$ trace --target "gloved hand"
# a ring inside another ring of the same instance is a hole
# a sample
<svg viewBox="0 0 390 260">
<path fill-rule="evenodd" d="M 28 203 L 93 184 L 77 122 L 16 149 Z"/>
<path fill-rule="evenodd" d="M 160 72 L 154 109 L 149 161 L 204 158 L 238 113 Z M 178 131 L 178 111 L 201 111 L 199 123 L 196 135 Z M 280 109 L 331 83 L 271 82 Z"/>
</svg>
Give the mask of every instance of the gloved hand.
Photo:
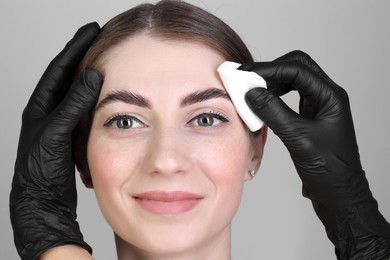
<svg viewBox="0 0 390 260">
<path fill-rule="evenodd" d="M 288 150 L 303 184 L 303 195 L 311 200 L 315 210 L 325 227 L 329 238 L 336 247 L 336 253 L 340 259 L 389 259 L 390 253 L 390 226 L 379 212 L 377 202 L 373 197 L 361 165 L 350 108 L 349 101 L 346 91 L 331 80 L 315 62 L 305 53 L 298 51 L 294 51 L 279 58 L 272 62 L 262 62 L 244 65 L 239 69 L 253 71 L 262 76 L 267 82 L 268 90 L 259 88 L 253 89 L 246 94 L 246 100 L 249 106 L 282 141 Z M 301 96 L 298 114 L 288 107 L 278 96 L 285 94 L 292 90 L 297 90 Z"/>
<path fill-rule="evenodd" d="M 75 168 L 72 156 L 72 131 L 80 119 L 95 103 L 99 94 L 102 81 L 100 74 L 93 70 L 86 70 L 79 79 L 72 84 L 75 71 L 79 63 L 95 38 L 101 32 L 98 23 L 91 23 L 82 27 L 64 49 L 50 64 L 40 80 L 23 112 L 22 123 L 14 175 L 10 197 L 10 209 L 11 221 L 14 232 L 14 241 L 19 254 L 22 259 L 34 259 L 46 250 L 55 246 L 67 244 L 78 244 L 92 253 L 92 250 L 88 244 L 84 242 L 76 218 L 77 195 L 75 184 Z"/>
</svg>

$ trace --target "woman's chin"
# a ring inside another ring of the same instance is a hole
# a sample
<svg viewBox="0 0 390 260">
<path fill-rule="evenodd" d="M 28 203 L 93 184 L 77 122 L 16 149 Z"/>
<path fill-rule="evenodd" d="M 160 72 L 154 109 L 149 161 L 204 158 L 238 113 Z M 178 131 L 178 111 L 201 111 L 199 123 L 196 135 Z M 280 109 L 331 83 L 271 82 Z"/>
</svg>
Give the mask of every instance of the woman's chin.
<svg viewBox="0 0 390 260">
<path fill-rule="evenodd" d="M 180 259 L 179 256 L 192 255 L 196 255 L 201 247 L 202 247 L 196 239 L 192 238 L 187 235 L 173 234 L 171 231 L 169 234 L 156 234 L 155 236 L 147 237 L 143 237 L 141 241 L 128 241 L 122 238 L 116 234 L 116 243 L 118 255 L 122 254 L 127 256 L 131 255 L 138 256 L 142 256 L 146 258 L 153 257 L 157 257 L 165 259 Z"/>
</svg>

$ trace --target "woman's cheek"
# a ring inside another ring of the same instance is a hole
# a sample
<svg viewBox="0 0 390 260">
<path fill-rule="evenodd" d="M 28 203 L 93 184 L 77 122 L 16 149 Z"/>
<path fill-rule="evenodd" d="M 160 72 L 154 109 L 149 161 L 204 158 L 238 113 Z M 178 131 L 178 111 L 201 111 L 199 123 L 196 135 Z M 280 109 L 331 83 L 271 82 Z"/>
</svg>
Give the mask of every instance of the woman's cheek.
<svg viewBox="0 0 390 260">
<path fill-rule="evenodd" d="M 211 222 L 214 226 L 223 225 L 229 222 L 236 212 L 239 206 L 241 200 L 245 178 L 246 169 L 248 168 L 248 147 L 245 136 L 236 136 L 233 134 L 229 136 L 221 136 L 213 142 L 211 140 L 203 146 L 208 148 L 200 149 L 194 153 L 198 155 L 197 167 L 201 167 L 201 171 L 211 182 L 214 188 L 211 195 L 212 206 L 208 214 L 210 219 L 218 219 L 218 223 Z"/>
<path fill-rule="evenodd" d="M 103 183 L 101 184 L 108 183 L 112 185 L 124 178 L 131 172 L 130 166 L 132 165 L 132 160 L 137 156 L 137 148 L 125 141 L 111 140 L 103 137 L 90 141 L 91 144 L 88 148 L 88 160 L 94 184 Z"/>
<path fill-rule="evenodd" d="M 197 145 L 192 146 L 194 150 L 193 153 L 197 156 L 198 164 L 204 167 L 203 173 L 204 172 L 214 179 L 218 178 L 221 183 L 229 183 L 240 181 L 244 178 L 244 174 L 249 166 L 249 160 L 250 142 L 246 132 L 242 135 L 235 134 L 234 132 L 230 132 L 230 134 L 222 134 L 218 136 L 205 138 L 204 140 L 198 140 Z"/>
<path fill-rule="evenodd" d="M 110 138 L 106 139 L 103 135 L 98 135 L 94 140 L 92 136 L 88 150 L 88 160 L 95 193 L 97 200 L 103 214 L 110 224 L 117 223 L 122 215 L 124 207 L 123 202 L 123 188 L 132 176 L 134 162 L 135 158 L 138 153 L 137 149 L 134 145 L 128 144 L 129 140 L 125 141 L 115 141 Z"/>
</svg>

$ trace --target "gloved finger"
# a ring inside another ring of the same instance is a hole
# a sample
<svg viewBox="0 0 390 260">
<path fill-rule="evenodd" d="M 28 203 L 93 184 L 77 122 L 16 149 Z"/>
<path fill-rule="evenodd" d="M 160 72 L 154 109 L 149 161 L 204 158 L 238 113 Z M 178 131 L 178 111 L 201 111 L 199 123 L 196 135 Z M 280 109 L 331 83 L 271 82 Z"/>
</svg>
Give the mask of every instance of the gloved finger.
<svg viewBox="0 0 390 260">
<path fill-rule="evenodd" d="M 299 50 L 295 50 L 281 56 L 274 60 L 274 62 L 282 62 L 295 61 L 301 63 L 309 69 L 321 76 L 335 84 L 332 80 L 322 69 L 308 54 L 304 52 Z M 268 87 L 273 93 L 279 96 L 284 95 L 294 89 L 289 85 L 285 84 L 282 82 L 269 82 Z M 253 69 L 253 64 L 244 64 L 238 69 L 249 71 Z"/>
<path fill-rule="evenodd" d="M 294 90 L 290 85 L 283 83 L 285 82 L 273 81 L 267 81 L 267 89 L 277 96 L 282 96 L 288 93 L 293 90 Z M 254 62 L 256 63 L 250 63 L 241 65 L 238 69 L 238 70 L 249 71 L 253 71 L 257 72 L 253 69 L 257 66 L 258 66 L 258 63 Z M 258 73 L 257 73 L 257 74 L 261 75 Z"/>
<path fill-rule="evenodd" d="M 64 97 L 73 79 L 75 71 L 79 63 L 100 31 L 100 26 L 96 23 L 91 23 L 85 25 L 78 30 L 73 39 L 69 41 L 65 47 L 51 62 L 38 83 L 23 113 L 23 118 L 39 118 L 44 117 L 51 113 Z"/>
<path fill-rule="evenodd" d="M 295 130 L 290 127 L 297 124 L 301 119 L 299 115 L 285 104 L 280 98 L 273 93 L 263 88 L 254 88 L 246 93 L 245 98 L 248 105 L 259 118 L 278 136 L 284 141 L 284 137 L 291 136 L 291 131 L 296 135 Z"/>
<path fill-rule="evenodd" d="M 334 84 L 336 84 L 323 70 L 308 54 L 304 52 L 299 50 L 295 50 L 288 53 L 274 60 L 275 61 L 298 61 L 302 63 L 319 75 L 327 79 L 333 83 Z M 300 114 L 306 117 L 307 118 L 313 118 L 315 117 L 317 112 L 316 108 L 312 107 L 310 103 L 306 101 L 303 95 L 301 93 L 300 97 L 301 96 L 299 104 L 299 108 Z"/>
<path fill-rule="evenodd" d="M 340 87 L 334 84 L 327 79 L 319 75 L 302 63 L 298 61 L 278 61 L 276 62 L 260 62 L 251 64 L 249 70 L 255 72 L 263 77 L 267 81 L 267 85 L 270 89 L 269 82 L 275 82 L 278 84 L 284 85 L 288 88 L 298 91 L 301 96 L 305 99 L 305 102 L 309 102 L 311 107 L 316 110 L 323 108 L 324 104 L 332 101 L 338 101 L 335 99 L 338 95 Z"/>
<path fill-rule="evenodd" d="M 274 60 L 275 61 L 297 61 L 302 63 L 315 72 L 319 75 L 330 80 L 332 80 L 330 78 L 323 70 L 308 54 L 304 52 L 299 50 L 295 50 L 288 53 Z"/>
<path fill-rule="evenodd" d="M 80 78 L 73 83 L 68 93 L 61 103 L 50 116 L 51 120 L 49 124 L 53 127 L 46 127 L 51 130 L 48 134 L 53 138 L 60 140 L 60 138 L 68 138 L 77 124 L 84 115 L 93 108 L 98 98 L 103 81 L 103 77 L 98 71 L 91 69 L 87 69 L 82 74 Z"/>
</svg>

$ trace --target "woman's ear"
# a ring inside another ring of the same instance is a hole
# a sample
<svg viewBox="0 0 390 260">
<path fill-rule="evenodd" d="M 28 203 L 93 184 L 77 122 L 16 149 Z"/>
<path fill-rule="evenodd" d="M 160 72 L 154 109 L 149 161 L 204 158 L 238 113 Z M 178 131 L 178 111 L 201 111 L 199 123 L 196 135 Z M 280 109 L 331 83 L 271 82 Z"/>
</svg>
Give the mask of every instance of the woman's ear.
<svg viewBox="0 0 390 260">
<path fill-rule="evenodd" d="M 264 148 L 267 138 L 268 132 L 268 128 L 265 124 L 258 133 L 252 133 L 251 135 L 251 139 L 253 148 L 252 153 L 250 159 L 250 170 L 258 171 L 260 167 L 262 158 L 263 156 Z M 250 175 L 248 174 L 247 173 L 248 179 L 251 179 Z"/>
</svg>

